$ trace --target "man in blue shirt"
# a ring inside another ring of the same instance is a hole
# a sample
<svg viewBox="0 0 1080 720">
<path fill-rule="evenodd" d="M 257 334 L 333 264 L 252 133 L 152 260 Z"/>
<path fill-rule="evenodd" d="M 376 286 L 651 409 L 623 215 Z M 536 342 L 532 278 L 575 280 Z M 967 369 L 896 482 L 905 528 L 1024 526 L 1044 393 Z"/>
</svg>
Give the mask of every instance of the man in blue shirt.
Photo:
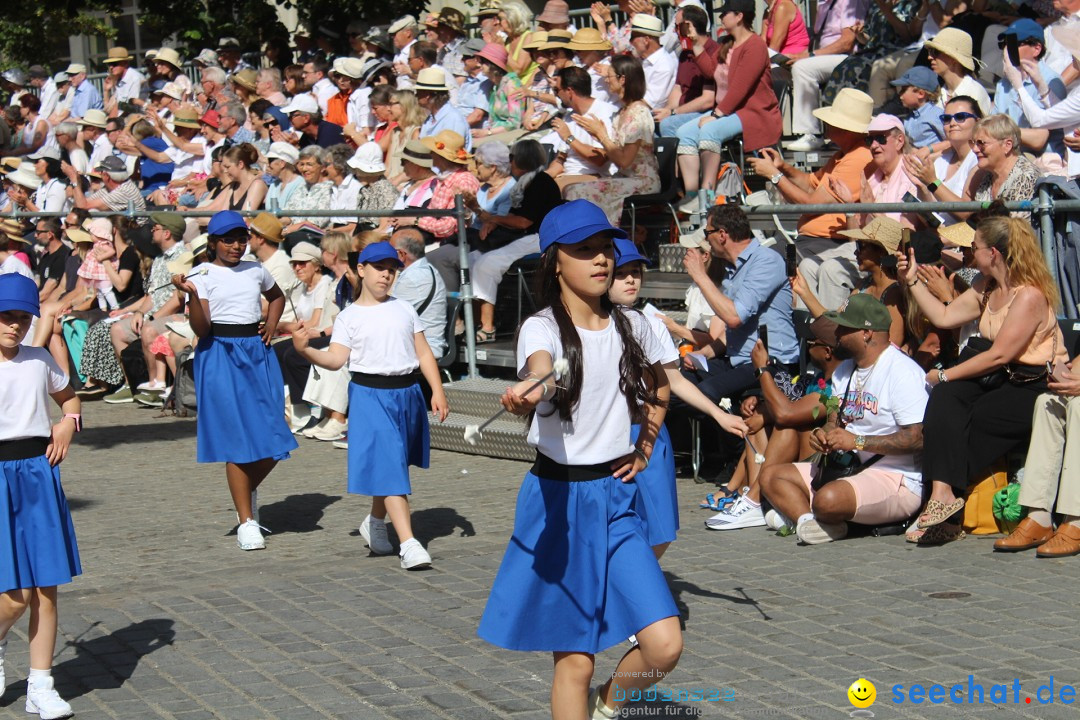
<svg viewBox="0 0 1080 720">
<path fill-rule="evenodd" d="M 77 63 L 71 63 L 65 71 L 69 76 L 73 94 L 69 115 L 73 119 L 81 119 L 89 109 L 104 109 L 103 101 L 99 92 L 91 83 L 86 81 L 87 71 L 84 65 Z"/>
<path fill-rule="evenodd" d="M 908 70 L 899 78 L 890 84 L 897 88 L 899 103 L 911 113 L 903 120 L 905 134 L 911 139 L 915 147 L 920 148 L 945 140 L 945 134 L 941 118 L 942 110 L 937 103 L 940 88 L 938 75 L 928 67 L 914 66 Z"/>
<path fill-rule="evenodd" d="M 404 266 L 393 288 L 393 296 L 410 302 L 416 310 L 424 329 L 424 335 L 435 357 L 440 359 L 447 351 L 446 333 L 447 293 L 445 285 L 440 275 L 425 257 L 425 245 L 428 239 L 421 230 L 414 227 L 405 227 L 394 232 L 390 240 Z"/>
<path fill-rule="evenodd" d="M 1063 100 L 1068 92 L 1059 74 L 1042 60 L 1046 53 L 1044 30 L 1038 23 L 1025 17 L 1011 24 L 998 38 L 999 47 L 1005 47 L 1008 36 L 1015 35 L 1017 39 L 1024 89 L 1037 104 L 1048 107 L 1051 103 L 1050 98 L 1051 94 Z M 1003 77 L 998 80 L 993 102 L 995 114 L 1005 114 L 1011 117 L 1021 129 L 1029 129 L 1031 125 L 1023 111 L 1017 90 L 1008 79 Z M 1059 129 L 1050 132 L 1047 150 L 1056 152 L 1064 158 L 1065 152 L 1063 134 Z M 1037 84 L 1024 64 L 1034 64 L 1040 77 Z M 1029 145 L 1029 138 L 1022 131 L 1022 139 L 1025 145 Z"/>
<path fill-rule="evenodd" d="M 464 80 L 458 91 L 455 106 L 465 117 L 470 127 L 480 128 L 490 109 L 490 97 L 494 88 L 492 82 L 482 73 L 481 64 L 475 55 L 486 45 L 482 39 L 471 39 L 464 44 L 462 49 Z"/>
<path fill-rule="evenodd" d="M 418 104 L 428 112 L 429 116 L 422 124 L 419 137 L 422 138 L 434 136 L 445 130 L 452 130 L 466 139 L 466 151 L 472 152 L 472 139 L 470 129 L 464 116 L 449 102 L 451 89 L 448 82 L 452 82 L 441 68 L 429 68 L 420 69 L 415 85 Z"/>
<path fill-rule="evenodd" d="M 774 250 L 762 246 L 752 237 L 748 217 L 736 205 L 717 205 L 709 209 L 705 231 L 714 259 L 726 262 L 727 269 L 720 288 L 709 279 L 702 257 L 696 253 L 686 253 L 684 265 L 692 281 L 699 287 L 706 302 L 726 327 L 726 337 L 701 351 L 709 358 L 707 371 L 690 372 L 689 377 L 705 395 L 716 402 L 725 397 L 735 397 L 758 382 L 749 355 L 759 336 L 759 328 L 768 326 L 768 353 L 782 365 L 792 371 L 798 361 L 799 348 L 792 317 L 792 291 L 786 274 L 784 258 Z"/>
</svg>

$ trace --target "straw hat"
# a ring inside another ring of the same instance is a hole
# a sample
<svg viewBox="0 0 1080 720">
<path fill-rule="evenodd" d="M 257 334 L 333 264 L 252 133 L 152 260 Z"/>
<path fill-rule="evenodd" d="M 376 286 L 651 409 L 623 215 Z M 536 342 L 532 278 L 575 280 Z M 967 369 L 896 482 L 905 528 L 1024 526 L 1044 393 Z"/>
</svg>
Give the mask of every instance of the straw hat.
<svg viewBox="0 0 1080 720">
<path fill-rule="evenodd" d="M 508 70 L 508 53 L 505 46 L 493 43 L 487 43 L 480 52 L 476 53 L 476 57 L 484 59 L 493 64 L 505 72 Z"/>
<path fill-rule="evenodd" d="M 895 253 L 899 248 L 903 235 L 903 226 L 896 220 L 884 216 L 876 218 L 861 229 L 843 230 L 838 233 L 846 237 L 875 244 L 883 248 L 889 254 Z"/>
<path fill-rule="evenodd" d="M 423 69 L 419 72 L 414 86 L 416 91 L 450 92 L 451 89 L 447 83 L 447 79 L 445 73 L 441 68 L 433 67 L 429 67 Z"/>
<path fill-rule="evenodd" d="M 874 102 L 870 95 L 858 90 L 844 87 L 840 90 L 831 106 L 824 107 L 814 110 L 812 114 L 821 121 L 838 128 L 862 134 L 866 133 L 872 118 Z"/>
<path fill-rule="evenodd" d="M 22 157 L 13 156 L 7 157 L 0 160 L 0 176 L 5 176 L 18 168 L 22 161 Z"/>
<path fill-rule="evenodd" d="M 412 163 L 420 167 L 431 168 L 432 164 L 431 150 L 423 141 L 414 139 L 415 140 L 409 140 L 403 148 L 401 154 L 401 159 Z"/>
<path fill-rule="evenodd" d="M 109 49 L 107 57 L 102 60 L 103 63 L 108 64 L 130 61 L 134 59 L 125 47 L 117 46 Z"/>
<path fill-rule="evenodd" d="M 433 153 L 454 163 L 465 165 L 473 156 L 465 150 L 465 139 L 459 133 L 449 130 L 444 130 L 434 136 L 422 138 L 421 142 Z"/>
<path fill-rule="evenodd" d="M 75 122 L 80 125 L 89 126 L 103 129 L 106 127 L 107 117 L 103 111 L 98 109 L 88 109 L 82 118 Z"/>
<path fill-rule="evenodd" d="M 177 110 L 173 116 L 173 126 L 194 129 L 201 129 L 200 121 L 198 111 L 193 108 L 188 107 L 184 107 Z"/>
<path fill-rule="evenodd" d="M 75 227 L 70 227 L 65 230 L 64 233 L 71 242 L 75 244 L 92 244 L 95 242 L 92 236 L 86 231 L 81 228 Z"/>
<path fill-rule="evenodd" d="M 159 94 L 164 95 L 178 101 L 182 100 L 183 92 L 177 84 L 172 82 L 167 82 L 159 89 L 155 90 L 150 94 Z"/>
<path fill-rule="evenodd" d="M 607 51 L 612 49 L 611 43 L 607 41 L 598 29 L 590 27 L 586 27 L 577 31 L 573 36 L 571 42 L 566 46 L 570 49 L 576 51 Z"/>
<path fill-rule="evenodd" d="M 943 226 L 938 229 L 938 234 L 944 244 L 957 247 L 972 247 L 975 234 L 975 230 L 971 225 L 966 222 L 960 222 L 947 226 Z"/>
<path fill-rule="evenodd" d="M 85 65 L 81 63 L 71 63 L 64 71 L 70 76 L 74 76 L 78 74 L 84 74 L 88 71 Z"/>
<path fill-rule="evenodd" d="M 535 18 L 537 22 L 543 22 L 555 24 L 564 24 L 570 22 L 569 9 L 568 3 L 564 0 L 547 0 L 541 13 Z"/>
<path fill-rule="evenodd" d="M 334 60 L 331 72 L 334 74 L 341 75 L 353 79 L 360 79 L 365 71 L 365 62 L 358 58 L 346 57 L 344 58 L 338 58 Z"/>
<path fill-rule="evenodd" d="M 15 170 L 11 172 L 6 176 L 6 180 L 10 182 L 21 186 L 30 190 L 35 190 L 39 188 L 41 184 L 41 179 L 36 173 L 29 163 L 23 163 Z"/>
<path fill-rule="evenodd" d="M 267 212 L 263 212 L 255 216 L 249 223 L 249 229 L 257 235 L 262 238 L 276 244 L 280 244 L 283 239 L 283 226 L 280 220 L 272 214 Z"/>
<path fill-rule="evenodd" d="M 972 47 L 973 43 L 971 35 L 964 31 L 953 27 L 949 27 L 940 31 L 936 36 L 925 42 L 925 48 L 931 49 L 955 59 L 965 68 L 969 70 L 974 70 L 976 61 L 972 53 Z"/>
<path fill-rule="evenodd" d="M 662 36 L 664 32 L 663 22 L 656 16 L 643 13 L 638 13 L 633 16 L 631 22 L 631 32 L 658 38 Z"/>
<path fill-rule="evenodd" d="M 251 92 L 255 92 L 256 86 L 257 72 L 253 69 L 249 68 L 245 68 L 238 71 L 231 76 L 231 81 L 237 85 L 246 89 Z"/>
<path fill-rule="evenodd" d="M 548 35 L 547 31 L 540 30 L 542 31 L 534 31 L 530 33 L 527 41 L 522 47 L 528 50 L 533 50 L 540 49 L 548 40 Z"/>
<path fill-rule="evenodd" d="M 568 48 L 574 36 L 572 32 L 568 30 L 556 30 L 547 31 L 547 41 L 538 49 L 543 51 L 564 48 Z"/>
<path fill-rule="evenodd" d="M 23 225 L 14 219 L 6 218 L 0 221 L 0 233 L 9 239 L 20 243 L 29 244 L 24 235 Z"/>
<path fill-rule="evenodd" d="M 178 53 L 175 49 L 166 47 L 159 49 L 154 59 L 155 62 L 169 64 L 177 69 L 181 69 L 182 62 Z"/>
</svg>

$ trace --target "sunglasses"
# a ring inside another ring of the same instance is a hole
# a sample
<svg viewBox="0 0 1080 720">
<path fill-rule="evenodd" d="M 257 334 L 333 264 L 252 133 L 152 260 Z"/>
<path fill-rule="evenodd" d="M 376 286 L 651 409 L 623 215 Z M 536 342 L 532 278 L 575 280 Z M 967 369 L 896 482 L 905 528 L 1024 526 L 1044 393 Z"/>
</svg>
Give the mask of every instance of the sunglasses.
<svg viewBox="0 0 1080 720">
<path fill-rule="evenodd" d="M 866 146 L 869 147 L 876 143 L 879 145 L 885 145 L 890 136 L 888 133 L 876 133 L 867 135 L 865 142 Z"/>
<path fill-rule="evenodd" d="M 977 120 L 978 118 L 975 114 L 968 112 L 958 112 L 960 113 L 948 114 L 942 114 L 940 118 L 943 125 L 947 125 L 955 121 L 958 124 L 962 123 L 969 119 Z"/>
<path fill-rule="evenodd" d="M 228 235 L 218 236 L 216 239 L 218 243 L 227 245 L 240 244 L 246 243 L 249 234 L 245 233 L 242 235 Z"/>
<path fill-rule="evenodd" d="M 1022 41 L 1019 41 L 1018 45 L 1034 46 L 1040 44 L 1039 41 L 1032 39 L 1027 39 Z M 1007 39 L 1000 39 L 997 43 L 998 49 L 1004 49 L 1007 44 Z"/>
</svg>

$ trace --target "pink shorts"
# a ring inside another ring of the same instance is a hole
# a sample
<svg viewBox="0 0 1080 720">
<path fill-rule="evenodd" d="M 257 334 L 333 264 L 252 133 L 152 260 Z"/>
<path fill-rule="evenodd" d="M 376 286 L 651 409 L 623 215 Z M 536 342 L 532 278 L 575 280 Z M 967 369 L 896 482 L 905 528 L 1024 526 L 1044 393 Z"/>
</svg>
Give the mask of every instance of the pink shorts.
<svg viewBox="0 0 1080 720">
<path fill-rule="evenodd" d="M 921 505 L 921 498 L 913 493 L 903 484 L 903 474 L 880 470 L 872 466 L 852 476 L 840 479 L 852 487 L 856 500 L 856 512 L 851 521 L 868 525 L 880 525 L 905 520 L 918 511 Z M 812 498 L 814 493 L 811 487 L 811 474 L 812 466 L 809 462 L 795 464 Z"/>
</svg>

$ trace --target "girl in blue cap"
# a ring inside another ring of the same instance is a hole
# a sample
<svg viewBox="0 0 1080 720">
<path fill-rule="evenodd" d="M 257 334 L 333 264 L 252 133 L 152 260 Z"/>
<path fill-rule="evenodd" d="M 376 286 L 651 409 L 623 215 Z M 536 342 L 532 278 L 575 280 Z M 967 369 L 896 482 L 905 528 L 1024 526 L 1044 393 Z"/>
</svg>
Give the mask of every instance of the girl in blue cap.
<svg viewBox="0 0 1080 720">
<path fill-rule="evenodd" d="M 517 340 L 518 384 L 505 391 L 502 405 L 515 414 L 532 416 L 527 441 L 537 449 L 536 461 L 524 480 L 518 496 L 513 532 L 477 632 L 484 640 L 509 649 L 553 652 L 552 719 L 614 718 L 630 692 L 651 686 L 674 668 L 683 648 L 678 612 L 638 515 L 637 475 L 649 466 L 668 398 L 668 386 L 662 363 L 665 353 L 640 312 L 613 305 L 608 297 L 614 266 L 613 238 L 626 238 L 626 233 L 611 226 L 601 208 L 585 200 L 574 200 L 551 211 L 540 226 L 541 264 L 537 274 L 541 310 L 522 323 Z M 635 633 L 639 643 L 625 653 L 611 679 L 589 694 L 596 653 L 624 641 Z M 534 389 L 535 379 L 545 377 L 561 357 L 569 362 L 569 372 L 555 384 L 548 382 Z M 643 426 L 635 444 L 629 440 L 634 421 Z"/>
<path fill-rule="evenodd" d="M 275 356 L 269 348 L 286 301 L 270 273 L 258 262 L 242 261 L 249 232 L 242 216 L 234 211 L 216 212 L 207 226 L 211 259 L 186 275 L 173 276 L 173 285 L 190 295 L 189 311 L 191 328 L 199 338 L 194 359 L 194 375 L 199 407 L 197 435 L 197 461 L 201 463 L 225 462 L 228 484 L 238 516 L 237 543 L 242 550 L 264 549 L 265 543 L 257 517 L 257 488 L 278 463 L 298 446 L 284 419 L 284 393 L 281 371 Z M 268 302 L 265 323 L 260 327 L 262 297 Z"/>
<path fill-rule="evenodd" d="M 65 375 L 45 348 L 21 346 L 34 317 L 39 317 L 38 289 L 33 281 L 19 274 L 0 274 L 0 409 L 0 538 L 0 696 L 5 688 L 4 657 L 9 630 L 29 606 L 30 669 L 25 710 L 46 719 L 71 717 L 73 709 L 55 692 L 51 671 L 57 631 L 57 586 L 82 573 L 72 520 L 61 484 L 58 465 L 66 456 L 74 433 L 81 429 L 80 404 Z M 59 423 L 51 424 L 48 403 L 50 396 L 65 413 Z"/>
<path fill-rule="evenodd" d="M 638 510 L 643 519 L 649 543 L 659 559 L 676 536 L 679 526 L 678 503 L 674 457 L 667 427 L 661 424 L 649 465 L 636 478 L 640 499 Z M 691 407 L 714 419 L 724 430 L 744 437 L 749 429 L 743 419 L 724 411 L 706 396 L 678 370 L 679 353 L 665 325 L 657 316 L 646 316 L 649 326 L 663 349 L 662 364 L 672 392 Z M 632 306 L 638 300 L 647 261 L 630 239 L 616 238 L 614 242 L 616 258 L 613 282 L 608 294 L 611 301 L 619 306 Z M 640 432 L 640 425 L 634 424 L 631 437 L 636 440 Z"/>
<path fill-rule="evenodd" d="M 431 556 L 413 535 L 408 497 L 412 493 L 408 466 L 429 467 L 429 429 L 427 415 L 419 381 L 421 374 L 432 390 L 431 409 L 443 422 L 449 411 L 436 360 L 424 336 L 421 322 L 412 304 L 389 295 L 397 273 L 403 265 L 397 251 L 388 241 L 371 243 L 361 252 L 357 264 L 362 286 L 355 302 L 336 317 L 328 350 L 310 349 L 303 326 L 291 336 L 296 350 L 312 364 L 334 371 L 348 364 L 352 377 L 349 390 L 348 492 L 373 496 L 371 511 L 360 525 L 359 531 L 374 554 L 385 555 L 394 552 L 387 535 L 385 520 L 388 513 L 400 540 L 400 566 L 407 570 L 431 567 Z"/>
</svg>

